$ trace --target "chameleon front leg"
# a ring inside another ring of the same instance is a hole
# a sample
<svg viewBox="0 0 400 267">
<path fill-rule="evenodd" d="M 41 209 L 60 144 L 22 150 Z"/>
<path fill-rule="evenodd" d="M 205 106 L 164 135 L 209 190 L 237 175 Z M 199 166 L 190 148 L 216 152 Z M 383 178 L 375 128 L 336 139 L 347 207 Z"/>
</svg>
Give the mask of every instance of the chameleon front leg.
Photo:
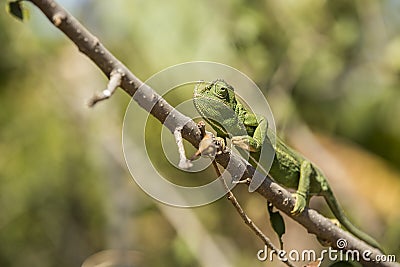
<svg viewBox="0 0 400 267">
<path fill-rule="evenodd" d="M 292 196 L 296 199 L 295 205 L 292 211 L 290 212 L 294 215 L 297 215 L 303 212 L 308 203 L 309 197 L 310 182 L 313 169 L 312 165 L 309 161 L 305 160 L 301 163 L 300 172 L 300 174 L 298 186 L 296 193 Z"/>
<path fill-rule="evenodd" d="M 268 122 L 263 116 L 252 114 L 245 114 L 243 125 L 250 127 L 255 127 L 254 131 L 253 136 L 247 135 L 238 136 L 234 136 L 231 138 L 232 144 L 250 152 L 258 152 L 260 151 L 266 136 L 266 131 L 268 126 Z"/>
</svg>

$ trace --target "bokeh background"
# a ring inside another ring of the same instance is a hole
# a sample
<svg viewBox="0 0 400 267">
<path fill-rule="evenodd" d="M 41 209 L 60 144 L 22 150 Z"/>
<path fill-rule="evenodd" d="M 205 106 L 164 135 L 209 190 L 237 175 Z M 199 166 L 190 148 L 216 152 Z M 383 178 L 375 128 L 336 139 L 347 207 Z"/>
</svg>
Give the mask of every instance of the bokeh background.
<svg viewBox="0 0 400 267">
<path fill-rule="evenodd" d="M 155 1 L 151 0 L 77 1 L 59 1 L 91 31 L 142 80 L 171 65 L 194 60 L 210 60 L 230 65 L 245 73 L 258 84 L 270 103 L 280 135 L 323 169 L 346 212 L 354 223 L 377 239 L 389 253 L 400 257 L 400 174 L 400 2 L 395 0 L 377 1 L 373 0 L 233 1 Z M 264 246 L 244 224 L 226 198 L 196 209 L 178 209 L 158 203 L 140 190 L 131 177 L 124 162 L 121 141 L 123 116 L 130 99 L 120 90 L 109 100 L 89 110 L 87 103 L 94 93 L 103 89 L 107 81 L 99 70 L 31 4 L 25 3 L 30 12 L 30 19 L 22 23 L 6 13 L 4 0 L 0 13 L 0 266 L 93 266 L 102 261 L 114 266 L 285 266 L 277 261 L 262 263 L 257 260 L 256 252 Z M 255 194 L 249 194 L 244 186 L 235 188 L 235 193 L 248 213 L 274 243 L 278 241 L 268 222 L 265 200 Z M 286 217 L 285 249 L 313 249 L 318 252 L 324 248 L 300 226 Z M 310 205 L 327 216 L 332 216 L 323 201 L 315 198 Z M 154 145 L 153 160 L 157 162 L 158 147 Z M 178 180 L 192 179 L 190 175 L 182 173 Z"/>
</svg>

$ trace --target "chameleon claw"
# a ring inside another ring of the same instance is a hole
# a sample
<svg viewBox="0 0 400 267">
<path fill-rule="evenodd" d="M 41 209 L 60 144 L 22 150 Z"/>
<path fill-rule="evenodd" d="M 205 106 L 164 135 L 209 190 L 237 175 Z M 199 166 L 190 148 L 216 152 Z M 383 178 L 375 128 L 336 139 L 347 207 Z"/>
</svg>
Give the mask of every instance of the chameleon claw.
<svg viewBox="0 0 400 267">
<path fill-rule="evenodd" d="M 259 151 L 259 145 L 258 145 L 256 140 L 250 136 L 246 135 L 242 136 L 233 136 L 231 139 L 233 145 L 234 145 L 250 152 L 255 152 Z"/>
<path fill-rule="evenodd" d="M 248 139 L 249 136 L 235 136 L 231 138 L 231 140 L 233 145 L 241 148 L 248 151 L 251 151 L 250 143 Z"/>
<path fill-rule="evenodd" d="M 306 198 L 304 194 L 298 192 L 291 195 L 296 199 L 295 205 L 292 211 L 291 210 L 291 214 L 296 216 L 300 214 L 304 211 L 305 208 L 307 203 L 306 202 Z"/>
</svg>

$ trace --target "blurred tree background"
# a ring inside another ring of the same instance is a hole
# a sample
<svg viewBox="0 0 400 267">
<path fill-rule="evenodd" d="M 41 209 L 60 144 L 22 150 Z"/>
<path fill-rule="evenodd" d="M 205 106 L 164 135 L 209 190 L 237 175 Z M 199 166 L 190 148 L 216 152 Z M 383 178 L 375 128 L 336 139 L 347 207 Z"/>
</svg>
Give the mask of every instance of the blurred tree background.
<svg viewBox="0 0 400 267">
<path fill-rule="evenodd" d="M 234 1 L 196 1 L 174 0 L 165 2 L 152 0 L 76 1 L 59 1 L 93 33 L 142 80 L 169 66 L 187 61 L 208 60 L 228 64 L 245 73 L 257 83 L 269 100 L 279 130 L 289 142 L 318 164 L 327 173 L 336 195 L 355 224 L 377 238 L 390 254 L 400 255 L 400 213 L 397 205 L 400 201 L 400 34 L 400 2 L 395 0 L 377 1 L 372 0 Z M 99 70 L 33 6 L 25 2 L 30 11 L 30 19 L 23 23 L 13 18 L 1 8 L 0 20 L 0 266 L 81 266 L 84 261 L 87 267 L 103 257 L 119 266 L 280 266 L 279 262 L 260 263 L 255 254 L 264 246 L 248 229 L 225 199 L 197 209 L 177 209 L 158 203 L 141 191 L 132 179 L 124 162 L 121 143 L 121 131 L 124 112 L 130 99 L 123 92 L 89 110 L 86 103 L 95 92 L 103 89 L 107 81 Z M 243 186 L 234 190 L 248 213 L 277 245 L 277 240 L 268 223 L 265 200 L 255 194 L 249 195 Z M 316 240 L 297 224 L 287 219 L 287 232 L 284 236 L 285 249 L 323 249 Z M 324 202 L 313 200 L 311 206 L 330 216 Z"/>
</svg>

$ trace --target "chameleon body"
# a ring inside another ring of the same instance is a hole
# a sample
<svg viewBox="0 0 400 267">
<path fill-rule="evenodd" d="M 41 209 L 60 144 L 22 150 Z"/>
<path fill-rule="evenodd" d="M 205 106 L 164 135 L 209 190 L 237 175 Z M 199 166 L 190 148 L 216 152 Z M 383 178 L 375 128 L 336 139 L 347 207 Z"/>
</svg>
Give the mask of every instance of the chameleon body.
<svg viewBox="0 0 400 267">
<path fill-rule="evenodd" d="M 222 80 L 217 80 L 204 86 L 197 86 L 194 91 L 194 95 L 193 100 L 195 107 L 200 114 L 212 127 L 217 132 L 217 137 L 223 141 L 227 138 L 231 139 L 232 144 L 245 150 L 249 151 L 252 157 L 258 160 L 262 144 L 271 144 L 268 137 L 274 134 L 268 127 L 268 121 L 262 116 L 254 114 L 251 110 L 245 107 L 235 95 L 234 88 Z M 295 205 L 291 213 L 297 215 L 303 212 L 309 201 L 310 197 L 315 195 L 323 196 L 331 210 L 340 223 L 349 231 L 356 236 L 372 246 L 380 249 L 379 244 L 371 237 L 354 226 L 346 216 L 334 195 L 323 173 L 312 163 L 303 156 L 285 144 L 285 143 L 276 136 L 276 143 L 272 145 L 275 153 L 269 173 L 276 182 L 288 188 L 296 189 L 294 196 L 296 200 Z M 258 162 L 250 162 L 255 167 Z"/>
</svg>

